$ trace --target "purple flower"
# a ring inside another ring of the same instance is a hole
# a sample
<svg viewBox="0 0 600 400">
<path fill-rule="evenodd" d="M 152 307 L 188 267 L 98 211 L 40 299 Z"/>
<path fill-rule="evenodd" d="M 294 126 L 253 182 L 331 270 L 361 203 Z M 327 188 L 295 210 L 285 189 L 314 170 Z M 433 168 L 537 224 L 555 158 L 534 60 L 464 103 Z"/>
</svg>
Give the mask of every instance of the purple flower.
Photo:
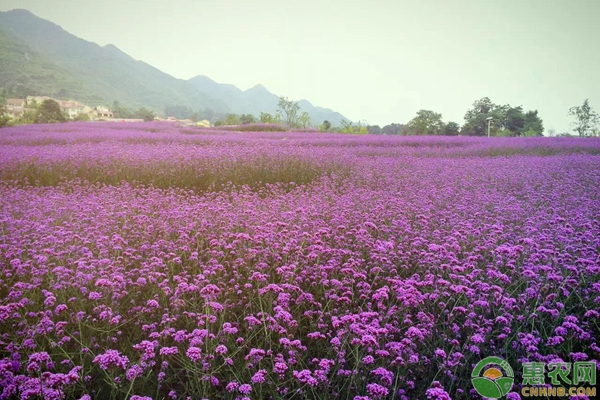
<svg viewBox="0 0 600 400">
<path fill-rule="evenodd" d="M 367 393 L 371 396 L 377 399 L 378 398 L 382 398 L 388 395 L 389 391 L 389 389 L 385 387 L 375 383 L 369 383 L 371 384 L 367 384 Z"/>
<path fill-rule="evenodd" d="M 252 389 L 251 385 L 247 384 L 243 384 L 239 386 L 238 391 L 243 394 L 249 394 L 252 390 Z"/>
<path fill-rule="evenodd" d="M 312 376 L 312 374 L 310 370 L 306 370 L 298 371 L 293 371 L 293 375 L 300 383 L 307 384 L 310 386 L 317 386 L 318 384 L 318 380 Z"/>
<path fill-rule="evenodd" d="M 187 357 L 191 360 L 195 362 L 199 361 L 201 358 L 201 349 L 197 347 L 189 347 L 187 351 L 186 352 Z"/>
<path fill-rule="evenodd" d="M 126 369 L 129 362 L 128 356 L 121 355 L 118 350 L 108 350 L 104 353 L 99 355 L 94 358 L 93 363 L 98 364 L 102 369 L 106 370 L 113 366 L 117 367 L 124 370 Z"/>
<path fill-rule="evenodd" d="M 144 371 L 142 367 L 136 364 L 133 364 L 126 372 L 126 378 L 130 381 L 132 381 L 142 375 Z"/>
<path fill-rule="evenodd" d="M 236 390 L 239 386 L 239 383 L 235 381 L 231 381 L 233 382 L 230 382 L 226 385 L 226 389 L 228 392 L 232 392 Z"/>
<path fill-rule="evenodd" d="M 265 376 L 267 375 L 267 371 L 263 369 L 262 369 L 258 371 L 252 376 L 251 381 L 254 384 L 259 383 L 263 383 L 265 380 Z"/>
<path fill-rule="evenodd" d="M 431 388 L 427 389 L 426 391 L 426 395 L 428 399 L 437 400 L 451 400 L 451 399 L 450 395 L 446 392 L 438 381 L 434 381 Z"/>
<path fill-rule="evenodd" d="M 159 350 L 159 354 L 164 356 L 169 355 L 173 355 L 178 354 L 178 348 L 176 347 L 163 347 Z"/>
<path fill-rule="evenodd" d="M 226 353 L 228 349 L 227 348 L 226 346 L 222 345 L 218 345 L 215 350 L 215 353 L 219 355 L 222 355 Z"/>
<path fill-rule="evenodd" d="M 434 353 L 436 357 L 442 358 L 446 358 L 446 353 L 444 350 L 437 348 Z"/>
<path fill-rule="evenodd" d="M 287 371 L 288 367 L 284 362 L 276 362 L 274 365 L 273 371 L 278 374 L 283 374 Z"/>
</svg>

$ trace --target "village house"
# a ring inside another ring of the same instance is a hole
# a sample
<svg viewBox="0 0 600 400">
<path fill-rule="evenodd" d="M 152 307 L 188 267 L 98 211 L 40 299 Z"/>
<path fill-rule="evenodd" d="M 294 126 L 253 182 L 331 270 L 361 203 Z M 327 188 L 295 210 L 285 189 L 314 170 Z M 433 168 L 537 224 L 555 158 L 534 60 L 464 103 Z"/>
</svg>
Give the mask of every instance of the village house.
<svg viewBox="0 0 600 400">
<path fill-rule="evenodd" d="M 21 117 L 23 115 L 26 103 L 25 99 L 19 99 L 11 98 L 6 100 L 6 114 L 9 118 L 13 119 Z"/>
<path fill-rule="evenodd" d="M 23 114 L 26 108 L 17 106 L 14 106 L 9 108 L 7 106 L 6 112 L 5 114 L 11 119 L 13 119 L 20 118 Z"/>
<path fill-rule="evenodd" d="M 62 112 L 63 112 L 68 115 L 68 117 L 72 119 L 76 118 L 79 114 L 79 113 L 83 112 L 85 105 L 79 102 L 73 100 L 69 100 L 67 101 L 60 101 L 59 104 Z"/>
<path fill-rule="evenodd" d="M 14 99 L 8 98 L 6 104 L 8 108 L 15 107 L 19 107 L 24 108 L 26 104 L 26 100 L 24 99 Z"/>
<path fill-rule="evenodd" d="M 108 107 L 102 106 L 96 106 L 94 110 L 97 117 L 100 118 L 111 118 L 113 117 L 113 113 Z"/>
</svg>

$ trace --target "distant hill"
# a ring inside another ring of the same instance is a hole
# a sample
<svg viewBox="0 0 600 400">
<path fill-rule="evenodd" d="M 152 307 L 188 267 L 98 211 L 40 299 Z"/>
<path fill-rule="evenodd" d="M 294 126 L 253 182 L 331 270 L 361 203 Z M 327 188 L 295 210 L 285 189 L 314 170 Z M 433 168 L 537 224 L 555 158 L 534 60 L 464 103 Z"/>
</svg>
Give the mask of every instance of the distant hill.
<svg viewBox="0 0 600 400">
<path fill-rule="evenodd" d="M 259 84 L 245 91 L 242 90 L 233 85 L 217 83 L 206 76 L 200 75 L 190 79 L 189 82 L 202 91 L 214 98 L 222 101 L 237 113 L 252 114 L 258 116 L 261 112 L 276 113 L 279 96 L 272 93 L 263 86 Z M 300 100 L 298 103 L 300 107 L 300 111 L 307 111 L 311 117 L 313 124 L 320 124 L 326 119 L 334 125 L 340 125 L 340 121 L 346 117 L 339 113 L 329 109 L 313 106 L 308 100 Z"/>
<path fill-rule="evenodd" d="M 190 107 L 194 110 L 210 108 L 217 113 L 249 113 L 257 116 L 262 112 L 274 113 L 277 108 L 278 97 L 260 84 L 244 92 L 232 85 L 216 83 L 209 78 L 201 75 L 186 81 L 167 74 L 146 63 L 134 59 L 113 45 L 100 46 L 72 35 L 56 24 L 40 18 L 25 9 L 0 12 L 0 89 L 5 88 L 11 96 L 43 95 L 80 100 L 92 106 L 102 104 L 110 106 L 115 99 L 122 105 L 131 108 L 148 107 L 162 115 L 166 107 L 177 105 Z M 340 114 L 328 109 L 313 106 L 309 101 L 301 100 L 301 111 L 308 111 L 314 124 L 326 119 L 335 125 L 344 117 Z"/>
<path fill-rule="evenodd" d="M 24 97 L 30 94 L 42 94 L 57 98 L 74 98 L 93 103 L 104 101 L 101 97 L 93 94 L 83 83 L 68 72 L 58 66 L 42 55 L 32 50 L 22 41 L 10 35 L 4 31 L 0 29 L 0 76 L 0 86 L 15 97 Z"/>
<path fill-rule="evenodd" d="M 52 63 L 58 68 L 67 72 L 91 93 L 104 103 L 109 104 L 118 99 L 124 105 L 134 108 L 145 106 L 152 108 L 161 113 L 168 104 L 180 104 L 195 108 L 210 107 L 215 110 L 225 112 L 230 111 L 228 107 L 220 101 L 212 99 L 204 93 L 200 92 L 184 80 L 177 79 L 143 62 L 135 60 L 112 45 L 102 47 L 74 36 L 55 24 L 37 17 L 27 10 L 14 10 L 0 13 L 0 28 Z M 76 92 L 60 86 L 62 82 L 57 80 L 53 92 L 64 90 L 75 97 Z M 11 53 L 6 54 L 2 53 L 0 59 L 14 57 Z"/>
</svg>

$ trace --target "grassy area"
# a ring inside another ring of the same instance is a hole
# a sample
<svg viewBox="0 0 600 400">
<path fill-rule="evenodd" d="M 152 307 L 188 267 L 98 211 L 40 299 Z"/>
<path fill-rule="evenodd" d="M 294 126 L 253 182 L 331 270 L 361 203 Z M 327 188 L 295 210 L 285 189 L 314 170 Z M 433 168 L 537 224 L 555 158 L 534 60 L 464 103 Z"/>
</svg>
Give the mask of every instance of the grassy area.
<svg viewBox="0 0 600 400">
<path fill-rule="evenodd" d="M 239 160 L 197 160 L 191 163 L 185 161 L 159 161 L 146 164 L 133 164 L 124 160 L 114 159 L 100 163 L 93 161 L 60 161 L 49 163 L 41 163 L 34 161 L 18 162 L 3 166 L 0 170 L 0 180 L 7 182 L 14 182 L 21 185 L 46 186 L 55 186 L 74 180 L 95 184 L 118 185 L 125 182 L 135 185 L 147 185 L 159 188 L 174 188 L 191 189 L 199 191 L 218 190 L 232 186 L 246 186 L 252 189 L 258 189 L 270 184 L 289 184 L 302 185 L 310 183 L 324 176 L 333 176 L 343 177 L 350 175 L 350 167 L 332 163 L 321 163 L 290 156 L 274 159 L 256 157 Z"/>
</svg>

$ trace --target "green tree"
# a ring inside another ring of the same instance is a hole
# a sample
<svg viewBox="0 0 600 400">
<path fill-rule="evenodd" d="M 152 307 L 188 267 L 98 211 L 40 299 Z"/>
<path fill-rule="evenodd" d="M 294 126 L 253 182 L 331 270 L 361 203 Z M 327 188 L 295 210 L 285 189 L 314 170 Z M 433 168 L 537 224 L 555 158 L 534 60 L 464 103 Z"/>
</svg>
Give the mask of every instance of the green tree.
<svg viewBox="0 0 600 400">
<path fill-rule="evenodd" d="M 309 116 L 308 112 L 304 111 L 299 118 L 299 122 L 304 129 L 305 129 L 310 126 L 311 121 L 310 114 Z"/>
<path fill-rule="evenodd" d="M 250 114 L 242 114 L 239 119 L 241 124 L 251 124 L 256 122 L 256 120 L 254 116 Z"/>
<path fill-rule="evenodd" d="M 517 107 L 510 107 L 507 109 L 503 123 L 504 128 L 510 131 L 515 135 L 519 136 L 523 131 L 525 123 L 525 116 L 523 112 L 522 105 Z"/>
<path fill-rule="evenodd" d="M 542 119 L 538 115 L 537 109 L 532 111 L 528 111 L 524 116 L 524 124 L 522 130 L 523 136 L 543 136 L 544 128 Z"/>
<path fill-rule="evenodd" d="M 263 123 L 274 123 L 275 121 L 274 117 L 269 113 L 261 112 L 260 115 L 260 122 Z"/>
<path fill-rule="evenodd" d="M 326 120 L 320 125 L 319 129 L 323 132 L 326 132 L 330 130 L 331 128 L 331 123 L 327 120 Z"/>
<path fill-rule="evenodd" d="M 442 120 L 442 115 L 434 112 L 430 110 L 419 110 L 417 114 L 407 125 L 412 134 L 419 135 L 439 135 L 443 133 L 444 128 L 444 124 Z"/>
<path fill-rule="evenodd" d="M 595 135 L 598 129 L 598 124 L 600 123 L 598 115 L 590 106 L 587 98 L 581 106 L 577 106 L 569 108 L 569 114 L 577 119 L 571 124 L 574 131 L 578 133 L 580 137 L 592 136 Z"/>
<path fill-rule="evenodd" d="M 368 127 L 367 125 L 367 130 L 368 134 L 377 135 L 382 134 L 382 130 L 380 126 L 378 125 L 369 125 Z"/>
<path fill-rule="evenodd" d="M 6 97 L 3 89 L 1 92 L 0 90 L 0 128 L 8 126 L 10 122 L 10 119 L 7 114 L 6 103 Z"/>
<path fill-rule="evenodd" d="M 0 128 L 5 127 L 10 125 L 11 118 L 7 115 L 5 105 L 0 105 Z"/>
<path fill-rule="evenodd" d="M 444 127 L 443 134 L 447 136 L 456 136 L 459 134 L 460 126 L 458 123 L 454 122 L 448 122 Z"/>
<path fill-rule="evenodd" d="M 22 116 L 18 119 L 18 124 L 34 124 L 38 113 L 38 108 L 40 107 L 34 104 L 30 104 L 28 108 L 26 108 Z"/>
<path fill-rule="evenodd" d="M 113 113 L 113 117 L 116 118 L 127 119 L 134 118 L 133 112 L 130 110 L 120 105 L 119 101 L 115 100 L 113 103 L 113 107 L 112 109 Z"/>
<path fill-rule="evenodd" d="M 59 105 L 56 101 L 48 99 L 50 100 L 44 100 L 40 106 L 35 110 L 37 110 L 34 123 L 62 123 L 67 121 L 66 116 L 62 112 Z"/>
<path fill-rule="evenodd" d="M 486 136 L 488 129 L 488 122 L 487 118 L 491 116 L 492 120 L 490 125 L 492 134 L 494 134 L 497 130 L 502 128 L 504 123 L 509 106 L 502 106 L 494 104 L 487 96 L 474 102 L 472 108 L 464 115 L 465 123 L 461 130 L 462 134 L 473 136 Z"/>
<path fill-rule="evenodd" d="M 298 126 L 298 113 L 300 108 L 297 102 L 290 100 L 286 97 L 280 96 L 278 104 L 279 109 L 285 117 L 285 122 L 289 129 L 291 129 Z"/>
<path fill-rule="evenodd" d="M 238 115 L 234 114 L 227 114 L 223 120 L 223 125 L 240 125 L 240 118 Z"/>
<path fill-rule="evenodd" d="M 500 129 L 495 132 L 495 136 L 504 137 L 510 137 L 515 136 L 515 133 L 508 129 Z"/>
<path fill-rule="evenodd" d="M 142 119 L 147 122 L 153 121 L 155 117 L 155 115 L 153 111 L 145 108 L 146 107 L 141 107 L 133 113 L 133 117 L 136 118 Z"/>
<path fill-rule="evenodd" d="M 355 134 L 364 135 L 368 133 L 366 124 L 365 124 L 361 121 L 355 124 L 353 122 L 343 119 L 341 121 L 342 128 L 341 126 L 341 133 L 350 134 Z"/>
<path fill-rule="evenodd" d="M 538 132 L 533 129 L 527 129 L 529 130 L 524 130 L 521 134 L 521 136 L 526 137 L 531 137 L 540 136 L 544 136 L 539 134 L 538 133 Z"/>
<path fill-rule="evenodd" d="M 90 118 L 88 114 L 82 113 L 80 114 L 78 114 L 74 119 L 74 121 L 81 121 L 85 122 L 86 121 L 90 121 Z"/>
<path fill-rule="evenodd" d="M 401 135 L 406 134 L 407 129 L 406 125 L 401 124 L 397 123 L 393 123 L 385 126 L 381 130 L 383 134 L 388 135 Z"/>
</svg>

